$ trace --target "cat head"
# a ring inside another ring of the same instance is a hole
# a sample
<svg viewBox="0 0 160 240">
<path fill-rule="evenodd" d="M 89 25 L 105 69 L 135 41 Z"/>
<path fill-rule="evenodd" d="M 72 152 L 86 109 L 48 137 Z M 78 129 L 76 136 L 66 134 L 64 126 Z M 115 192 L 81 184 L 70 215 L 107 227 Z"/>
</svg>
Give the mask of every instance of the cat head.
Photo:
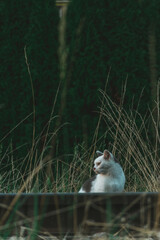
<svg viewBox="0 0 160 240">
<path fill-rule="evenodd" d="M 104 174 L 108 173 L 110 168 L 112 167 L 118 162 L 114 157 L 108 150 L 104 150 L 104 152 L 103 153 L 99 151 L 96 152 L 98 156 L 95 160 L 94 163 L 94 167 L 93 169 L 96 174 Z"/>
</svg>

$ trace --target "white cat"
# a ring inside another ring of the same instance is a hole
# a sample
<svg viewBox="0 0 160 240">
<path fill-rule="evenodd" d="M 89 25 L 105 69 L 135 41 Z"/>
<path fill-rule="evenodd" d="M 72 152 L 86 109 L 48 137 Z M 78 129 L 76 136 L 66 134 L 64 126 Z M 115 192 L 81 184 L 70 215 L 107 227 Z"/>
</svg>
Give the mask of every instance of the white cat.
<svg viewBox="0 0 160 240">
<path fill-rule="evenodd" d="M 124 190 L 125 180 L 125 176 L 122 168 L 118 161 L 115 158 L 109 151 L 105 150 L 104 151 L 104 152 L 97 151 L 98 157 L 95 159 L 94 164 L 94 172 L 98 175 L 96 175 L 90 179 L 89 179 L 84 183 L 79 192 L 80 193 L 85 193 L 89 192 L 93 193 L 98 192 L 121 192 Z"/>
</svg>

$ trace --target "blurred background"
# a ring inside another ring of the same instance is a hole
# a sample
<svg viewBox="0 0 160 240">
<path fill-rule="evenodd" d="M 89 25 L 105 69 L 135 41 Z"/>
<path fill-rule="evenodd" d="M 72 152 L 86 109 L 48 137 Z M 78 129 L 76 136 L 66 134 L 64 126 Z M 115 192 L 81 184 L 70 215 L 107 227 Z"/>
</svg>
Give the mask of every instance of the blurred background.
<svg viewBox="0 0 160 240">
<path fill-rule="evenodd" d="M 1 171 L 14 165 L 20 171 L 31 171 L 40 161 L 42 165 L 47 162 L 48 175 L 52 168 L 52 160 L 57 157 L 69 164 L 77 151 L 94 153 L 96 148 L 106 148 L 119 152 L 118 147 L 114 148 L 116 130 L 112 126 L 108 118 L 104 114 L 106 93 L 111 101 L 111 112 L 115 105 L 123 107 L 127 115 L 139 112 L 147 121 L 142 120 L 138 115 L 134 118 L 138 129 L 145 135 L 147 130 L 147 136 L 149 143 L 157 146 L 157 130 L 152 122 L 157 123 L 159 115 L 159 107 L 157 110 L 157 101 L 159 94 L 157 87 L 159 79 L 160 61 L 160 0 L 137 0 L 133 1 L 123 0 L 116 0 L 112 1 L 106 0 L 56 0 L 29 0 L 25 1 L 19 0 L 0 0 L 0 23 L 1 41 L 0 56 L 1 60 L 0 71 L 0 145 Z M 142 122 L 148 126 L 145 132 L 141 131 Z M 113 130 L 109 135 L 109 128 Z M 149 116 L 152 112 L 151 120 Z M 114 117 L 118 119 L 118 114 Z"/>
</svg>

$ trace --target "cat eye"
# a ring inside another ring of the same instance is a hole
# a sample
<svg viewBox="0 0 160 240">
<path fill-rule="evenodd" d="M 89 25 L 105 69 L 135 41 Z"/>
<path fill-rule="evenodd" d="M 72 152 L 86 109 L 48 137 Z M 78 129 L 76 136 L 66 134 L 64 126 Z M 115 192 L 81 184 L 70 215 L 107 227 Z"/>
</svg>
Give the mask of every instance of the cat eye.
<svg viewBox="0 0 160 240">
<path fill-rule="evenodd" d="M 100 164 L 100 162 L 99 162 L 95 165 L 99 166 Z"/>
</svg>

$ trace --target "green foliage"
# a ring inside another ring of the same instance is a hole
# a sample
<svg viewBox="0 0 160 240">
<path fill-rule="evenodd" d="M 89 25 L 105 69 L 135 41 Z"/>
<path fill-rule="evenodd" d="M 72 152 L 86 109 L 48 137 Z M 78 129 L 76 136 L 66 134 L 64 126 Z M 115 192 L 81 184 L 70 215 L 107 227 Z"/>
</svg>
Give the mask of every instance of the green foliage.
<svg viewBox="0 0 160 240">
<path fill-rule="evenodd" d="M 51 131 L 65 122 L 69 123 L 55 141 L 59 148 L 57 153 L 72 153 L 75 146 L 83 142 L 82 148 L 91 146 L 98 121 L 102 97 L 98 89 L 104 89 L 109 71 L 109 79 L 106 91 L 111 99 L 119 105 L 121 101 L 121 90 L 127 78 L 127 88 L 124 101 L 124 107 L 127 111 L 132 104 L 134 109 L 138 109 L 145 116 L 150 100 L 150 59 L 148 45 L 149 26 L 155 25 L 156 39 L 159 39 L 159 14 L 160 4 L 158 0 L 149 1 L 139 0 L 134 1 L 122 0 L 107 1 L 103 0 L 72 0 L 69 5 L 66 20 L 66 39 L 64 46 L 60 46 L 62 55 L 67 53 L 67 64 L 65 76 L 62 80 L 62 92 L 61 101 L 57 103 L 60 120 L 50 127 Z M 0 51 L 1 59 L 0 72 L 1 76 L 0 87 L 0 135 L 2 150 L 2 155 L 7 151 L 4 158 L 10 161 L 10 157 L 23 158 L 31 147 L 35 129 L 36 147 L 41 150 L 46 138 L 47 132 L 47 124 L 49 120 L 59 82 L 59 63 L 57 52 L 59 46 L 58 33 L 58 11 L 53 0 L 29 0 L 25 1 L 19 0 L 0 0 L 0 27 L 2 42 Z M 101 121 L 99 132 L 101 138 L 106 131 L 106 124 Z M 157 73 L 159 74 L 159 47 L 157 43 Z M 60 55 L 61 61 L 66 58 Z M 28 67 L 26 63 L 25 52 L 28 63 Z M 65 70 L 65 66 L 60 66 L 60 68 Z M 65 21 L 61 27 L 65 27 Z M 27 67 L 31 70 L 29 74 Z M 103 146 L 107 147 L 104 141 Z M 10 130 L 11 134 L 7 135 Z"/>
<path fill-rule="evenodd" d="M 28 28 L 29 12 L 30 0 L 27 5 L 23 2 L 18 0 L 16 1 L 2 1 L 2 5 L 1 18 L 3 19 L 2 30 L 1 34 L 2 38 L 1 53 L 0 52 L 1 58 L 0 75 L 1 73 L 0 90 L 1 94 L 0 95 L 1 112 L 0 125 L 0 135 L 1 139 L 19 123 L 23 119 L 20 110 L 23 103 L 24 95 L 22 96 L 23 89 L 21 85 L 22 81 L 21 74 L 21 62 L 24 57 L 24 49 L 25 43 L 24 36 Z M 9 138 L 6 139 L 8 144 L 13 137 L 14 134 L 12 133 Z M 17 140 L 18 140 L 17 136 L 14 142 L 14 146 L 18 146 Z"/>
<path fill-rule="evenodd" d="M 80 0 L 72 0 L 69 6 L 67 18 L 67 40 L 69 49 L 67 74 L 70 78 L 70 85 L 68 93 L 68 106 L 65 114 L 67 121 L 71 122 L 70 134 L 70 138 L 75 140 L 75 135 L 78 137 L 77 142 L 85 140 L 83 136 L 86 134 L 90 136 L 89 142 L 90 144 L 98 121 L 97 106 L 101 106 L 99 89 L 104 89 L 109 69 L 111 69 L 107 90 L 111 99 L 120 105 L 122 87 L 127 79 L 127 92 L 126 90 L 124 105 L 126 109 L 129 109 L 134 99 L 134 109 L 136 109 L 139 103 L 139 99 L 141 98 L 139 110 L 145 114 L 147 110 L 150 99 L 149 74 L 148 39 L 148 24 L 146 20 L 144 5 L 137 1 L 118 0 L 112 1 L 100 1 L 94 0 L 90 1 Z M 104 131 L 104 125 L 101 123 L 100 136 Z"/>
<path fill-rule="evenodd" d="M 107 44 L 104 44 L 105 38 L 104 39 L 105 32 L 104 30 L 106 25 L 105 18 L 105 6 L 103 1 L 99 1 L 97 5 L 92 1 L 81 1 L 72 1 L 68 9 L 67 22 L 67 40 L 69 48 L 68 61 L 67 77 L 70 76 L 70 85 L 68 93 L 68 105 L 65 116 L 67 116 L 70 123 L 71 121 L 70 136 L 72 140 L 73 138 L 76 143 L 88 140 L 90 145 L 97 122 L 98 117 L 97 110 L 97 106 L 100 106 L 99 94 L 98 90 L 104 88 L 105 82 L 107 78 L 107 73 L 109 69 L 106 62 L 105 55 L 108 48 Z M 72 107 L 68 106 L 72 103 Z"/>
<path fill-rule="evenodd" d="M 55 7 L 55 1 L 51 0 L 46 1 L 41 0 L 37 1 L 33 1 L 32 9 L 30 19 L 30 26 L 28 32 L 25 37 L 26 43 L 27 56 L 30 68 L 33 85 L 35 101 L 33 104 L 35 105 L 36 117 L 36 137 L 44 131 L 41 138 L 44 138 L 47 133 L 47 124 L 51 117 L 51 113 L 53 108 L 54 103 L 54 99 L 56 94 L 59 82 L 58 59 L 57 51 L 58 45 L 58 13 Z M 25 66 L 24 72 L 26 81 L 30 84 L 29 75 Z M 26 112 L 26 109 L 23 110 Z M 31 93 L 31 85 L 30 88 Z"/>
<path fill-rule="evenodd" d="M 35 137 L 39 137 L 49 120 L 54 101 L 55 94 L 58 86 L 58 58 L 57 54 L 58 40 L 58 24 L 59 20 L 58 13 L 54 0 L 45 1 L 41 0 L 36 1 L 32 0 L 23 1 L 19 0 L 3 0 L 1 3 L 1 7 L 0 18 L 2 21 L 1 31 L 2 41 L 0 52 L 1 58 L 0 72 L 1 76 L 0 87 L 0 139 L 4 138 L 14 127 L 16 129 L 3 140 L 4 153 L 11 140 L 13 144 L 14 155 L 17 158 L 26 156 L 27 151 L 29 150 L 32 143 L 32 138 L 34 125 L 33 120 L 34 116 L 33 112 L 35 107 L 35 125 L 36 133 Z M 24 49 L 26 49 L 26 53 L 31 74 L 29 77 L 25 56 Z M 31 85 L 32 81 L 34 93 L 32 92 Z M 44 130 L 43 135 L 48 134 Z M 24 122 L 17 126 L 22 121 Z M 35 97 L 35 102 L 33 101 Z M 16 151 L 14 150 L 20 148 Z"/>
</svg>

